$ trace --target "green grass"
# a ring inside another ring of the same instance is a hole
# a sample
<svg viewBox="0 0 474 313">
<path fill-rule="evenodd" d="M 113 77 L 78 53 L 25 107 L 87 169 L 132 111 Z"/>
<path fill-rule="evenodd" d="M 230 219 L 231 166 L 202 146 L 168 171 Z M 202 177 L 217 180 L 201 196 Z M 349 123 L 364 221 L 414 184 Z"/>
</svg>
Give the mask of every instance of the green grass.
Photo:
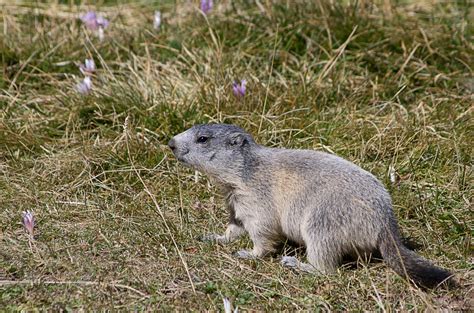
<svg viewBox="0 0 474 313">
<path fill-rule="evenodd" d="M 95 8 L 112 20 L 102 42 L 76 18 L 90 7 L 67 4 L 1 4 L 0 47 L 2 66 L 0 102 L 0 308 L 9 310 L 103 308 L 134 310 L 222 310 L 223 296 L 242 309 L 271 310 L 379 310 L 472 309 L 473 257 L 473 123 L 474 7 L 467 2 L 439 3 L 432 1 L 394 3 L 359 1 L 359 5 L 304 1 L 219 1 L 207 18 L 199 13 L 197 3 L 108 4 Z M 227 247 L 202 243 L 195 239 L 203 233 L 224 231 L 227 218 L 222 199 L 205 177 L 179 165 L 165 145 L 172 136 L 199 122 L 236 123 L 251 132 L 258 142 L 270 146 L 324 150 L 339 154 L 377 175 L 389 188 L 403 233 L 423 245 L 418 252 L 439 265 L 453 270 L 463 286 L 457 290 L 421 291 L 402 279 L 382 263 L 359 264 L 356 268 L 343 267 L 331 276 L 302 275 L 280 267 L 277 258 L 246 262 L 232 257 L 232 252 L 252 245 L 247 237 Z M 82 77 L 75 63 L 93 57 L 99 67 L 93 78 L 94 90 L 89 96 L 79 95 L 73 88 Z M 21 224 L 21 211 L 33 210 L 37 221 L 34 240 L 30 240 Z M 248 94 L 241 100 L 234 98 L 230 87 L 233 79 L 248 79 Z M 152 30 L 153 11 L 159 8 L 164 13 L 162 31 Z M 389 183 L 389 166 L 394 166 L 399 182 Z"/>
</svg>

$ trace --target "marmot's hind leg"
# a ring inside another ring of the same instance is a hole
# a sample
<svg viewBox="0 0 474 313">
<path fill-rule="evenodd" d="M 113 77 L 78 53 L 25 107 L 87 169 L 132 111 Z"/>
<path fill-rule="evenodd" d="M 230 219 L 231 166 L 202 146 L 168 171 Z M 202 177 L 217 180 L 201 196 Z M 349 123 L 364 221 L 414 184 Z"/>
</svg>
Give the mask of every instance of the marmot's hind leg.
<svg viewBox="0 0 474 313">
<path fill-rule="evenodd" d="M 329 274 L 335 272 L 339 264 L 339 256 L 335 255 L 330 246 L 328 246 L 324 241 L 320 241 L 315 243 L 313 242 L 307 245 L 307 258 L 309 263 L 319 272 L 325 274 Z"/>
<path fill-rule="evenodd" d="M 324 274 L 329 274 L 333 272 L 337 269 L 339 257 L 334 255 L 334 251 L 329 250 L 331 247 L 325 244 L 324 240 L 314 240 L 307 244 L 307 258 L 309 263 L 305 263 L 300 261 L 294 257 L 290 256 L 286 256 L 282 257 L 281 264 L 286 267 L 292 268 L 304 272 Z"/>
</svg>

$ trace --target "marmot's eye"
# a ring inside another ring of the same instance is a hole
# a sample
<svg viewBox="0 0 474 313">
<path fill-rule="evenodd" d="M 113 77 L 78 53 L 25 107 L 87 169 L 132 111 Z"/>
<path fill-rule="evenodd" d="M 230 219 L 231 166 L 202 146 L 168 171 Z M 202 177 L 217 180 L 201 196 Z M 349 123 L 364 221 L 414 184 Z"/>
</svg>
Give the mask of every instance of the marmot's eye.
<svg viewBox="0 0 474 313">
<path fill-rule="evenodd" d="M 197 142 L 200 143 L 204 143 L 210 138 L 205 136 L 200 136 L 199 138 L 198 136 Z"/>
</svg>

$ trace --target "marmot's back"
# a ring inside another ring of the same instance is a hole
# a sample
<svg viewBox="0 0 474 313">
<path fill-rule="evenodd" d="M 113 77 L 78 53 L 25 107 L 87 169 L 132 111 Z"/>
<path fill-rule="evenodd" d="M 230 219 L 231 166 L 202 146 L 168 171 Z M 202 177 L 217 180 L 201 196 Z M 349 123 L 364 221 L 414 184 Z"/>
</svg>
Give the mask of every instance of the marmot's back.
<svg viewBox="0 0 474 313">
<path fill-rule="evenodd" d="M 381 199 L 390 201 L 390 197 L 383 185 L 375 176 L 356 165 L 338 156 L 319 151 L 264 148 L 259 151 L 258 155 L 267 168 L 261 167 L 257 170 L 268 171 L 268 176 L 273 172 L 291 174 L 298 183 L 296 186 L 285 186 L 285 192 L 291 192 L 293 187 L 295 190 L 308 188 L 313 190 L 315 194 L 323 190 L 333 193 L 337 193 L 340 197 L 344 196 L 349 197 L 360 197 L 366 199 Z"/>
</svg>

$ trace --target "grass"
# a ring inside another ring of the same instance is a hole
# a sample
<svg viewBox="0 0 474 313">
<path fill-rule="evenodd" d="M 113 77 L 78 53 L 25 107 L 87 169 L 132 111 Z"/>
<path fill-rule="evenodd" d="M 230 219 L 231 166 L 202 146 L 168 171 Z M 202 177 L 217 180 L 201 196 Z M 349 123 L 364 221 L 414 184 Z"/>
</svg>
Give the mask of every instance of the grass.
<svg viewBox="0 0 474 313">
<path fill-rule="evenodd" d="M 100 6 L 77 5 L 65 2 L 2 4 L 0 46 L 2 65 L 0 108 L 0 308 L 11 310 L 51 309 L 56 310 L 98 309 L 149 310 L 223 310 L 222 297 L 228 297 L 238 308 L 261 310 L 396 310 L 473 309 L 473 211 L 473 97 L 474 87 L 473 6 L 468 3 L 363 1 L 340 4 L 336 1 L 218 1 L 209 15 L 200 14 L 197 1 L 155 4 L 105 3 Z M 344 267 L 331 276 L 302 275 L 280 267 L 276 258 L 254 261 L 236 260 L 231 252 L 252 245 L 247 237 L 227 247 L 198 242 L 196 238 L 203 233 L 224 231 L 227 218 L 222 199 L 205 177 L 179 165 L 164 144 L 174 135 L 197 123 L 221 122 L 238 124 L 253 134 L 258 142 L 271 146 L 325 150 L 341 155 L 377 175 L 389 188 L 403 233 L 422 245 L 418 252 L 437 264 L 453 270 L 461 282 L 461 289 L 423 291 L 409 284 L 382 263 L 359 264 L 356 268 Z M 83 27 L 77 16 L 94 7 L 112 21 L 102 41 Z M 98 68 L 93 78 L 94 92 L 84 97 L 73 89 L 81 77 L 77 64 L 93 57 Z M 33 210 L 37 221 L 34 240 L 28 237 L 21 225 L 21 211 Z M 231 84 L 234 79 L 248 79 L 248 94 L 240 101 L 232 95 Z M 163 24 L 160 32 L 151 28 L 154 9 L 163 11 Z M 389 182 L 389 168 L 395 168 L 397 183 Z"/>
</svg>

